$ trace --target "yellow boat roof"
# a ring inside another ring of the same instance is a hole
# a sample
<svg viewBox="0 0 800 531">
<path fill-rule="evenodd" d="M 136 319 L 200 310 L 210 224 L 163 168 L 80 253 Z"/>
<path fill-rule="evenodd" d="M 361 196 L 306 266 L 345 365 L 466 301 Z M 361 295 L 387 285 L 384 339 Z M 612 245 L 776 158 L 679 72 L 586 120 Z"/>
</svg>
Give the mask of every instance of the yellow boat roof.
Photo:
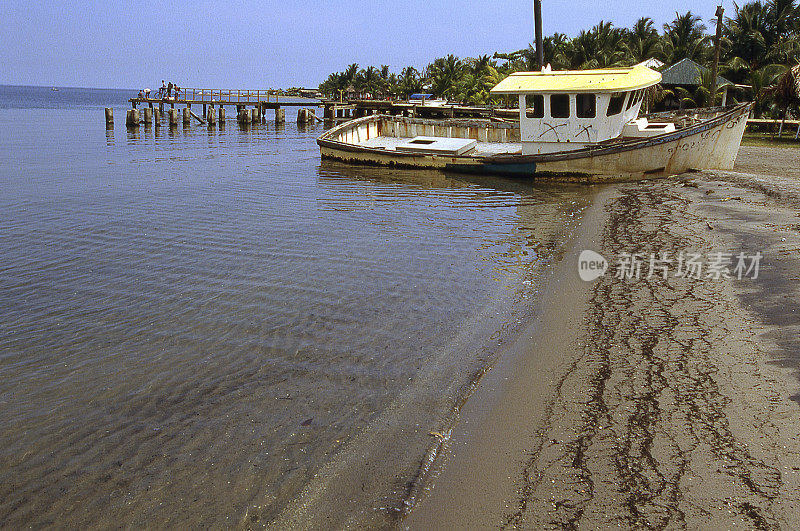
<svg viewBox="0 0 800 531">
<path fill-rule="evenodd" d="M 563 92 L 574 93 L 594 93 L 628 91 L 649 87 L 660 82 L 662 77 L 660 73 L 642 65 L 637 65 L 637 67 L 575 71 L 530 72 L 521 72 L 513 73 L 493 88 L 490 92 L 498 94 L 559 93 Z"/>
</svg>

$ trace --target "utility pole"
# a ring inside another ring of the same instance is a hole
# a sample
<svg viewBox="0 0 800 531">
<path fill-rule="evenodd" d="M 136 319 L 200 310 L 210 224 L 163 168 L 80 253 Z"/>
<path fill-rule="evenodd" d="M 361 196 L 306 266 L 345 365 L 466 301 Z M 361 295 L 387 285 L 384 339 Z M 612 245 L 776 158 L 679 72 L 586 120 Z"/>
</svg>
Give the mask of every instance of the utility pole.
<svg viewBox="0 0 800 531">
<path fill-rule="evenodd" d="M 716 102 L 716 96 L 719 58 L 721 35 L 723 20 L 723 16 L 724 10 L 722 5 L 718 5 L 716 11 L 717 21 L 715 41 L 714 42 L 714 58 L 712 68 L 711 95 L 711 107 L 715 106 Z"/>
<path fill-rule="evenodd" d="M 535 28 L 536 50 L 538 63 L 540 71 L 544 66 L 543 44 L 542 29 L 541 6 L 541 0 L 534 0 L 534 10 Z"/>
</svg>

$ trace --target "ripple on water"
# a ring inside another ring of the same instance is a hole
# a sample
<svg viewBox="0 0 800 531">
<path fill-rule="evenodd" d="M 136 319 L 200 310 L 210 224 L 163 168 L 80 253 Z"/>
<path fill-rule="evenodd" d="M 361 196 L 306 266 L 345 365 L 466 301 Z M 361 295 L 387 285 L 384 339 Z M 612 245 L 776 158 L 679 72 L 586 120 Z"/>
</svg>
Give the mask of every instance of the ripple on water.
<svg viewBox="0 0 800 531">
<path fill-rule="evenodd" d="M 118 128 L 107 137 L 98 115 L 76 117 L 74 109 L 24 112 L 28 128 L 0 138 L 0 150 L 15 154 L 0 165 L 6 192 L 0 202 L 0 316 L 0 415 L 0 521 L 5 525 L 224 525 L 241 520 L 252 505 L 271 515 L 296 495 L 321 466 L 387 408 L 475 316 L 514 289 L 570 214 L 580 208 L 566 190 L 535 188 L 502 180 L 470 181 L 435 174 L 320 164 L 314 138 L 322 129 L 267 125 L 242 130 L 229 122 L 224 129 L 143 130 L 136 136 Z M 464 378 L 490 354 L 477 348 L 449 353 L 444 362 L 451 379 Z M 22 116 L 13 109 L 0 116 L 0 131 Z"/>
</svg>

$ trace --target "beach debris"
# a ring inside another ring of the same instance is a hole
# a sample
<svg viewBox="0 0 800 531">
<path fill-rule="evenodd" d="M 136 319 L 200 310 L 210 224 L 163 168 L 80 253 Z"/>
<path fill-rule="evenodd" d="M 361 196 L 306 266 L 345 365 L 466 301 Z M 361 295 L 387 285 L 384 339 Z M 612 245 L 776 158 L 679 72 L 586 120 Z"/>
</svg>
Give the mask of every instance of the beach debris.
<svg viewBox="0 0 800 531">
<path fill-rule="evenodd" d="M 435 431 L 431 431 L 427 434 L 430 436 L 435 437 L 441 440 L 442 441 L 449 440 L 451 433 L 452 430 L 449 430 L 445 432 Z"/>
<path fill-rule="evenodd" d="M 713 227 L 710 222 L 706 221 L 707 226 L 709 230 L 713 230 Z"/>
<path fill-rule="evenodd" d="M 723 198 L 719 201 L 725 202 L 728 201 L 741 201 L 742 199 L 741 197 L 737 196 L 733 197 L 729 197 Z"/>
<path fill-rule="evenodd" d="M 685 187 L 699 188 L 699 186 L 696 182 L 692 181 L 684 181 L 682 185 Z"/>
<path fill-rule="evenodd" d="M 306 427 L 311 425 L 313 421 L 313 417 L 305 420 L 300 424 L 301 426 Z"/>
</svg>

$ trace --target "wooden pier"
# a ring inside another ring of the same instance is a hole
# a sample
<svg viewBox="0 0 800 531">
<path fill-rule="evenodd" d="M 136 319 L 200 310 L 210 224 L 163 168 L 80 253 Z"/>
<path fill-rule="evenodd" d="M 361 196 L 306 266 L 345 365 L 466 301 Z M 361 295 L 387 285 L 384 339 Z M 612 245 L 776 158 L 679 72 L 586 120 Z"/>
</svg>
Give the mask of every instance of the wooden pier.
<svg viewBox="0 0 800 531">
<path fill-rule="evenodd" d="M 220 123 L 225 123 L 225 106 L 237 108 L 237 121 L 244 123 L 261 122 L 265 121 L 265 110 L 276 110 L 276 121 L 281 122 L 286 118 L 282 111 L 283 107 L 318 107 L 322 105 L 318 100 L 290 101 L 270 91 L 252 90 L 235 90 L 184 88 L 167 96 L 156 94 L 149 94 L 143 97 L 135 97 L 128 100 L 133 108 L 128 113 L 126 124 L 135 127 L 138 123 L 138 108 L 140 104 L 156 111 L 156 119 L 164 115 L 164 109 L 168 106 L 170 110 L 175 110 L 176 105 L 184 107 L 183 118 L 184 125 L 190 123 L 192 116 L 200 123 L 216 124 L 218 114 Z M 319 119 L 313 109 L 299 109 L 298 119 L 308 123 Z M 202 114 L 199 116 L 192 112 L 192 105 L 202 106 Z M 107 113 L 106 125 L 113 125 L 113 115 L 109 118 Z"/>
<path fill-rule="evenodd" d="M 265 111 L 274 110 L 276 123 L 285 122 L 285 107 L 298 107 L 297 121 L 304 123 L 323 120 L 315 115 L 314 107 L 323 107 L 324 121 L 331 124 L 373 114 L 387 114 L 427 118 L 480 117 L 501 120 L 515 118 L 517 110 L 493 107 L 467 106 L 456 104 L 433 104 L 422 101 L 372 100 L 359 100 L 345 101 L 309 99 L 305 101 L 283 99 L 272 91 L 183 88 L 178 92 L 162 97 L 158 94 L 149 94 L 143 97 L 130 98 L 131 108 L 126 117 L 126 126 L 137 127 L 144 116 L 144 123 L 159 123 L 162 117 L 169 116 L 171 124 L 177 124 L 177 106 L 184 107 L 183 122 L 187 126 L 194 117 L 199 123 L 212 125 L 225 122 L 225 107 L 236 107 L 236 120 L 242 123 L 266 122 Z M 106 114 L 106 125 L 113 128 L 113 112 L 109 109 Z M 198 115 L 191 111 L 193 105 L 202 107 L 202 113 Z M 140 118 L 139 105 L 146 105 L 146 111 Z M 176 111 L 176 113 L 165 113 L 165 109 Z"/>
</svg>

